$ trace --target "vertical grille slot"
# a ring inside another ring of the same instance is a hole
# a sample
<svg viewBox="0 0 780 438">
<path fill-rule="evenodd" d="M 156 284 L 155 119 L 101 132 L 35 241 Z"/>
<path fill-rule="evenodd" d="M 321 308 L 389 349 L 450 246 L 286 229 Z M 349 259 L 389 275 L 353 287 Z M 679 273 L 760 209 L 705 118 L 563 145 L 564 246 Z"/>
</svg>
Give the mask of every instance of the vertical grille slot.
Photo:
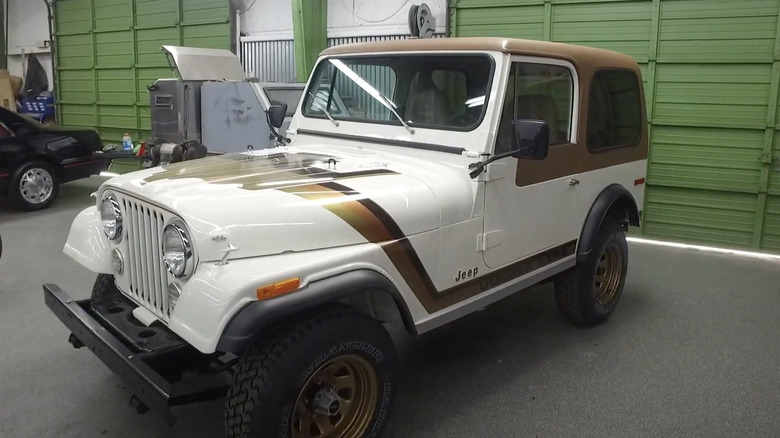
<svg viewBox="0 0 780 438">
<path fill-rule="evenodd" d="M 126 265 L 126 271 L 130 286 L 125 293 L 166 322 L 170 319 L 167 298 L 167 276 L 162 255 L 162 242 L 163 230 L 165 223 L 164 214 L 161 209 L 121 195 L 121 203 L 124 209 L 125 220 L 124 225 L 126 234 L 128 255 Z"/>
</svg>

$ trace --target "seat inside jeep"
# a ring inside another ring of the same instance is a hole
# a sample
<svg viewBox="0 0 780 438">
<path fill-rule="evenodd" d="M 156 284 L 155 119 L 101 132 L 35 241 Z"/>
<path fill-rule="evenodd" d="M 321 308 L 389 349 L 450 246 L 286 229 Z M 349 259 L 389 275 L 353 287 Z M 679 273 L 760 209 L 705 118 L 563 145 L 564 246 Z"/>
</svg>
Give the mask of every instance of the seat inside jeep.
<svg viewBox="0 0 780 438">
<path fill-rule="evenodd" d="M 407 103 L 406 118 L 412 122 L 418 124 L 428 124 L 439 125 L 444 124 L 445 120 L 453 114 L 449 104 L 449 100 L 444 92 L 437 87 L 433 80 L 431 70 L 424 70 L 416 73 L 412 81 L 409 91 Z"/>
</svg>

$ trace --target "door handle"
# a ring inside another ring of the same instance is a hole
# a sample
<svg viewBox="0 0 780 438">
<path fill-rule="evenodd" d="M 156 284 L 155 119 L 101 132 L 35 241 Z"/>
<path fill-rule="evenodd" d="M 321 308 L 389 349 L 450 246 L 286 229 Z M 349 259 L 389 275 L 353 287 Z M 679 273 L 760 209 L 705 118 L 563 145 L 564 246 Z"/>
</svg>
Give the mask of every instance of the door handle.
<svg viewBox="0 0 780 438">
<path fill-rule="evenodd" d="M 568 182 L 569 186 L 575 186 L 580 184 L 580 181 L 576 179 L 569 179 Z"/>
</svg>

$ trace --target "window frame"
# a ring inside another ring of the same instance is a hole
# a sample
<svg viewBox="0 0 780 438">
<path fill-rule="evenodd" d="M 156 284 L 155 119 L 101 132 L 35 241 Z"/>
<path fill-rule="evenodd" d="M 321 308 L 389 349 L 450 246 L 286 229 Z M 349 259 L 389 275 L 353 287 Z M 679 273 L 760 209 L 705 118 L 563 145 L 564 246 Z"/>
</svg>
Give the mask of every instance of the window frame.
<svg viewBox="0 0 780 438">
<path fill-rule="evenodd" d="M 410 127 L 420 129 L 428 129 L 453 132 L 472 132 L 478 129 L 482 125 L 490 111 L 490 94 L 495 80 L 496 60 L 489 53 L 481 52 L 449 52 L 445 51 L 433 54 L 424 52 L 395 52 L 364 54 L 338 55 L 328 56 L 320 60 L 314 68 L 310 79 L 300 103 L 300 115 L 305 118 L 327 120 L 327 116 L 307 114 L 306 107 L 309 93 L 315 89 L 314 72 L 324 63 L 332 59 L 339 59 L 362 58 L 366 59 L 377 58 L 413 56 L 423 56 L 427 58 L 438 57 L 453 58 L 457 57 L 470 58 L 484 58 L 490 63 L 490 70 L 487 75 L 488 80 L 485 85 L 485 100 L 483 104 L 484 109 L 479 118 L 472 126 L 463 127 L 448 125 L 437 125 L 408 123 Z M 347 118 L 342 118 L 332 115 L 335 121 L 395 126 L 402 126 L 394 116 L 388 121 Z M 396 92 L 398 85 L 398 76 L 396 72 L 395 84 Z"/>
<path fill-rule="evenodd" d="M 571 144 L 576 144 L 579 132 L 580 108 L 581 97 L 580 80 L 578 71 L 572 62 L 563 59 L 522 55 L 510 55 L 502 79 L 503 83 L 500 94 L 502 96 L 497 101 L 497 111 L 496 134 L 492 146 L 492 153 L 496 149 L 500 124 L 503 113 L 503 109 L 506 98 L 506 91 L 509 85 L 508 83 L 512 70 L 516 63 L 527 63 L 558 66 L 566 68 L 569 72 L 573 83 L 572 92 L 569 135 L 568 142 L 559 143 L 554 145 L 549 145 L 549 148 L 559 147 Z"/>
<path fill-rule="evenodd" d="M 644 110 L 642 98 L 642 90 L 643 84 L 640 77 L 635 70 L 622 67 L 600 67 L 593 70 L 590 81 L 589 88 L 587 115 L 585 127 L 585 135 L 584 142 L 588 151 L 594 154 L 611 151 L 611 150 L 638 146 L 641 143 L 643 135 L 643 116 Z M 592 148 L 588 140 L 588 132 L 591 114 L 590 105 L 593 94 L 594 79 L 598 73 L 604 71 L 621 71 L 630 73 L 637 85 L 637 100 L 639 104 L 639 124 L 638 122 L 639 132 L 636 141 L 632 142 L 597 148 Z"/>
</svg>

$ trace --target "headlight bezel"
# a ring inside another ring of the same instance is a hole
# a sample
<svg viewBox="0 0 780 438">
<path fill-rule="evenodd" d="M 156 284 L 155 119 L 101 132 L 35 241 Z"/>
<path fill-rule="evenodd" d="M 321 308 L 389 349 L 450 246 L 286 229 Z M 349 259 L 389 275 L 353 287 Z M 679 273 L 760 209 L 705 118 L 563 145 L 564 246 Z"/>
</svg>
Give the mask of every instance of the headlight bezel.
<svg viewBox="0 0 780 438">
<path fill-rule="evenodd" d="M 113 193 L 106 192 L 101 199 L 100 210 L 100 216 L 104 234 L 111 241 L 117 243 L 121 242 L 123 235 L 123 217 L 119 202 L 117 198 Z M 114 225 L 113 229 L 109 229 L 106 225 L 106 218 L 104 208 L 107 202 L 109 204 L 114 216 Z"/>
<path fill-rule="evenodd" d="M 174 219 L 163 228 L 162 251 L 163 261 L 168 272 L 177 279 L 186 279 L 193 273 L 194 267 L 194 261 L 192 243 L 187 227 L 181 219 Z M 181 244 L 181 252 L 183 255 L 183 263 L 180 268 L 172 265 L 172 263 L 169 259 L 169 248 L 166 247 L 167 243 L 167 236 L 169 229 L 173 231 Z"/>
</svg>

